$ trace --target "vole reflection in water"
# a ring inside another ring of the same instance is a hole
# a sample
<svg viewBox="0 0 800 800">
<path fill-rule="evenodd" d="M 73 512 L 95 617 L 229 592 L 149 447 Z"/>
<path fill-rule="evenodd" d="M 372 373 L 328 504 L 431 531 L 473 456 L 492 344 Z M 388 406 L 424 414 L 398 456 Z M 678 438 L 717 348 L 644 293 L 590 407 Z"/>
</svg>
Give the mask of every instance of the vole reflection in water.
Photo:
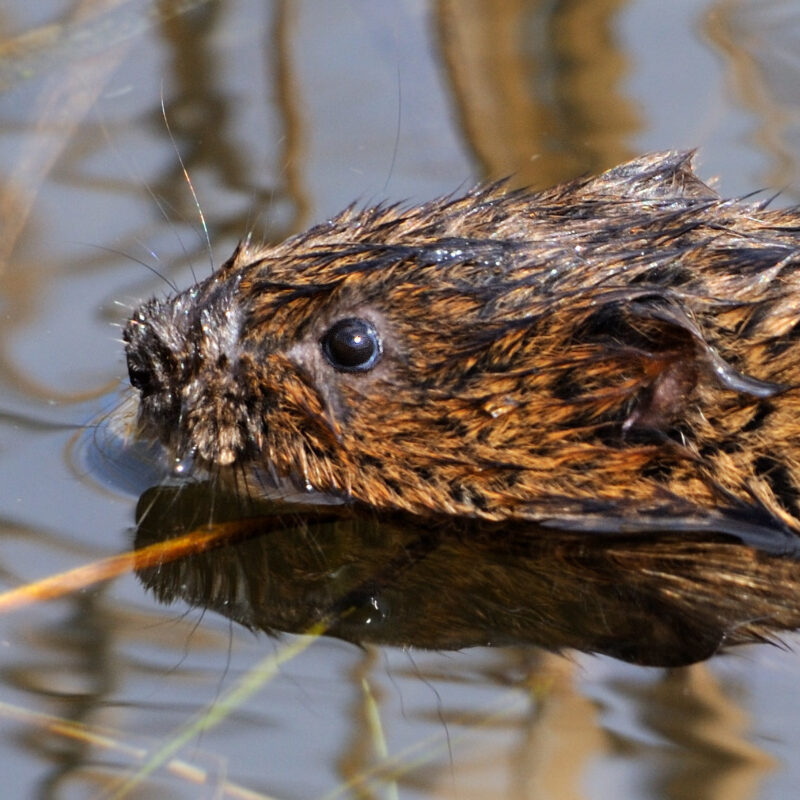
<svg viewBox="0 0 800 800">
<path fill-rule="evenodd" d="M 534 523 L 491 523 L 477 520 L 457 521 L 401 514 L 378 516 L 351 506 L 304 507 L 243 501 L 242 496 L 221 497 L 202 484 L 150 490 L 141 497 L 136 547 L 144 547 L 204 526 L 212 511 L 216 523 L 236 519 L 232 534 L 215 548 L 138 572 L 141 580 L 164 603 L 181 599 L 192 605 L 215 610 L 253 630 L 302 633 L 322 621 L 328 634 L 348 641 L 446 650 L 481 645 L 536 645 L 555 650 L 570 648 L 610 655 L 642 665 L 679 666 L 705 659 L 727 646 L 774 640 L 780 632 L 800 627 L 800 564 L 794 558 L 767 553 L 726 536 L 684 532 L 589 536 L 585 533 L 540 528 Z"/>
<path fill-rule="evenodd" d="M 257 247 L 246 241 L 213 276 L 167 300 L 151 300 L 133 313 L 124 334 L 131 383 L 139 395 L 138 428 L 141 437 L 159 440 L 174 461 L 205 469 L 244 495 L 287 481 L 345 503 L 340 513 L 377 512 L 429 530 L 433 520 L 493 546 L 524 540 L 526 548 L 543 552 L 552 582 L 589 551 L 619 573 L 611 582 L 621 603 L 635 572 L 661 581 L 664 569 L 647 567 L 653 557 L 676 575 L 686 570 L 685 604 L 664 612 L 675 632 L 709 612 L 716 628 L 699 658 L 728 641 L 766 637 L 773 628 L 794 628 L 792 580 L 800 526 L 800 413 L 797 323 L 800 319 L 799 213 L 719 198 L 690 168 L 690 154 L 673 152 L 641 158 L 600 175 L 535 193 L 506 191 L 500 185 L 410 208 L 353 209 L 277 246 Z M 734 585 L 744 589 L 755 605 L 724 615 Z M 447 568 L 449 582 L 460 578 L 457 561 Z M 761 601 L 778 603 L 770 612 L 756 607 Z M 640 567 L 622 565 L 633 552 Z"/>
</svg>

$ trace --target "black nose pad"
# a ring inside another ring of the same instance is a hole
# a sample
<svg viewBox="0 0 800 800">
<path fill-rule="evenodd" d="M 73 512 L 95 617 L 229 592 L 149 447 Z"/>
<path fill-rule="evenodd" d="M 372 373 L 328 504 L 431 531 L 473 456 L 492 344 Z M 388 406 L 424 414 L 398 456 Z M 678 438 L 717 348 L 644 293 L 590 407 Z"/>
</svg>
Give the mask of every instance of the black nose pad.
<svg viewBox="0 0 800 800">
<path fill-rule="evenodd" d="M 133 388 L 139 391 L 143 397 L 153 394 L 156 389 L 155 380 L 152 368 L 143 362 L 141 358 L 135 353 L 129 352 L 127 355 L 128 371 L 129 379 Z"/>
</svg>

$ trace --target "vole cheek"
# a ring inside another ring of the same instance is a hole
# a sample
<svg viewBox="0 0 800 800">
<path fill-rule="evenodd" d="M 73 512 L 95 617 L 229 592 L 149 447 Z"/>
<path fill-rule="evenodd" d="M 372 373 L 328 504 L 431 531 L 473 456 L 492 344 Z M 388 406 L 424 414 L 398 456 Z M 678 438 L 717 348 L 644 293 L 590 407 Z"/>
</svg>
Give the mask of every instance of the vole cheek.
<svg viewBox="0 0 800 800">
<path fill-rule="evenodd" d="M 316 339 L 307 339 L 294 345 L 285 352 L 286 357 L 304 377 L 305 381 L 315 390 L 320 397 L 329 417 L 340 427 L 346 428 L 355 415 L 370 414 L 371 400 L 376 394 L 378 386 L 384 386 L 392 371 L 391 354 L 386 354 L 375 368 L 366 372 L 347 373 L 338 371 L 328 363 Z"/>
<path fill-rule="evenodd" d="M 319 396 L 330 420 L 337 428 L 346 423 L 349 415 L 349 409 L 339 389 L 339 384 L 341 377 L 327 362 L 323 356 L 319 344 L 315 341 L 306 340 L 297 343 L 285 352 L 286 357 L 297 369 L 305 381 Z"/>
<path fill-rule="evenodd" d="M 319 350 L 319 346 L 307 340 L 304 340 L 295 344 L 286 351 L 285 355 L 288 360 L 310 374 L 316 375 L 321 365 L 321 356 Z"/>
</svg>

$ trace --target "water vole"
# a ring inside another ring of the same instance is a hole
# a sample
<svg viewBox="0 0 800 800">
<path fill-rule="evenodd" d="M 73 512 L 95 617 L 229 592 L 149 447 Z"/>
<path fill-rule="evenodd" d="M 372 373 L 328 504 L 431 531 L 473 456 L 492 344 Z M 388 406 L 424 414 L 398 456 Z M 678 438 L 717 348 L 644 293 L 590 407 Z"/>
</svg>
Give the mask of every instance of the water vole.
<svg viewBox="0 0 800 800">
<path fill-rule="evenodd" d="M 410 208 L 383 206 L 344 213 L 276 246 L 256 247 L 246 241 L 214 275 L 167 300 L 151 300 L 134 312 L 124 332 L 130 379 L 139 396 L 139 432 L 160 440 L 173 456 L 229 473 L 252 488 L 254 473 L 288 476 L 298 484 L 380 509 L 539 522 L 595 530 L 706 527 L 800 532 L 800 413 L 797 323 L 800 318 L 800 213 L 768 210 L 762 204 L 723 200 L 692 173 L 690 153 L 671 152 L 643 157 L 602 174 L 535 193 L 490 187 Z"/>
</svg>

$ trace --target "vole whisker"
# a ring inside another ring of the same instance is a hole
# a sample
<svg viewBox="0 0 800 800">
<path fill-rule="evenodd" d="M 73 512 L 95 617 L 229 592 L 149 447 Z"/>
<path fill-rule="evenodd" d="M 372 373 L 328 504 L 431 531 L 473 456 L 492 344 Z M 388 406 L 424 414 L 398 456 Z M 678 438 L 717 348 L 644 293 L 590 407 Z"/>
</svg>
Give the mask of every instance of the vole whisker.
<svg viewBox="0 0 800 800">
<path fill-rule="evenodd" d="M 163 121 L 186 182 L 194 202 L 201 225 L 205 240 L 212 275 L 215 269 L 212 246 L 208 229 L 205 217 L 192 181 L 184 162 L 168 121 L 165 104 L 164 93 L 162 84 L 161 93 L 161 109 Z M 193 280 L 197 281 L 192 267 Z"/>
<path fill-rule="evenodd" d="M 126 252 L 113 248 L 96 244 L 89 244 L 89 246 L 124 258 L 142 266 L 164 282 L 170 289 L 174 293 L 178 291 L 178 287 L 174 282 L 152 265 Z"/>
</svg>

